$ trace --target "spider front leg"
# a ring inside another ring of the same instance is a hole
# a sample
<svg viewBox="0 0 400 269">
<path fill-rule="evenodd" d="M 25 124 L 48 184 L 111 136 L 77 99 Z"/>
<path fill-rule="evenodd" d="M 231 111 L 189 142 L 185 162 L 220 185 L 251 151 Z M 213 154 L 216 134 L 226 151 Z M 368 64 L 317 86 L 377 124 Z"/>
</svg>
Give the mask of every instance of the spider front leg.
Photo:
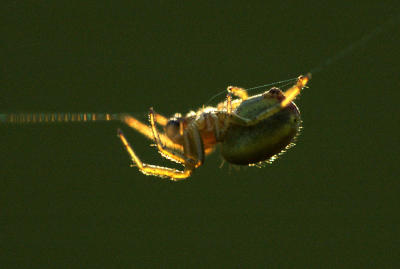
<svg viewBox="0 0 400 269">
<path fill-rule="evenodd" d="M 121 118 L 121 121 L 128 125 L 130 127 L 134 129 L 151 140 L 154 140 L 154 137 L 153 132 L 151 127 L 143 123 L 132 116 L 128 114 L 124 114 Z M 160 134 L 160 138 L 164 145 L 165 145 L 170 148 L 179 149 L 177 150 L 183 151 L 182 146 L 177 144 L 172 141 L 164 134 Z M 159 114 L 155 113 L 155 121 L 159 124 L 163 126 L 165 126 L 166 125 L 168 120 L 163 116 Z"/>
<path fill-rule="evenodd" d="M 128 153 L 139 169 L 144 174 L 162 177 L 168 177 L 174 181 L 185 179 L 191 175 L 194 169 L 198 167 L 203 163 L 204 157 L 204 151 L 202 142 L 199 134 L 197 128 L 193 127 L 184 132 L 184 154 L 167 149 L 161 142 L 155 123 L 156 114 L 151 107 L 149 114 L 149 118 L 153 137 L 157 145 L 159 151 L 162 156 L 177 162 L 183 165 L 185 169 L 181 171 L 175 169 L 146 164 L 142 162 L 136 154 L 123 134 L 121 130 L 117 131 L 119 136 Z"/>
<path fill-rule="evenodd" d="M 154 114 L 155 122 L 161 125 L 162 126 L 166 126 L 167 122 L 168 124 L 168 119 L 162 115 L 154 112 Z"/>
<path fill-rule="evenodd" d="M 153 108 L 150 108 L 149 117 L 151 127 L 153 136 L 156 143 L 156 145 L 161 155 L 166 158 L 174 161 L 181 164 L 188 162 L 188 159 L 181 154 L 176 152 L 173 152 L 167 149 L 160 139 L 160 137 L 155 124 L 156 115 L 159 115 L 154 112 Z"/>
<path fill-rule="evenodd" d="M 184 154 L 168 149 L 161 141 L 157 129 L 155 125 L 155 117 L 156 113 L 154 112 L 153 108 L 150 108 L 149 117 L 150 122 L 154 138 L 156 142 L 157 147 L 161 155 L 166 158 L 170 159 L 178 163 L 184 164 L 186 168 L 186 166 L 193 166 L 196 168 L 200 166 L 204 161 L 204 150 L 203 143 L 200 136 L 198 129 L 195 125 L 191 125 L 183 131 L 183 148 Z"/>
<path fill-rule="evenodd" d="M 162 177 L 167 177 L 174 181 L 182 180 L 185 179 L 191 175 L 195 167 L 185 167 L 184 171 L 181 171 L 174 169 L 163 167 L 147 164 L 142 162 L 136 154 L 120 129 L 118 129 L 118 135 L 122 142 L 125 148 L 138 168 L 141 172 L 147 175 L 152 175 Z"/>
</svg>

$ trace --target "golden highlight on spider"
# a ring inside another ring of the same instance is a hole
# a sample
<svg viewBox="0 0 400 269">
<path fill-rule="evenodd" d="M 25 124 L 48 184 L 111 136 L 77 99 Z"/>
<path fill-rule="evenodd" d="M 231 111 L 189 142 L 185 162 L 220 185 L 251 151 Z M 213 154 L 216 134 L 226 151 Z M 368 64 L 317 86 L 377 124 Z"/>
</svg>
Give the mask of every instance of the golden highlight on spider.
<svg viewBox="0 0 400 269">
<path fill-rule="evenodd" d="M 206 156 L 214 151 L 215 147 L 219 144 L 222 156 L 227 162 L 238 165 L 256 165 L 263 162 L 270 162 L 291 145 L 299 131 L 301 122 L 299 110 L 293 101 L 311 78 L 310 74 L 304 76 L 300 76 L 295 84 L 285 92 L 275 87 L 261 94 L 249 96 L 245 89 L 231 86 L 227 88 L 228 93 L 225 101 L 220 103 L 215 107 L 200 108 L 197 112 L 191 111 L 185 117 L 178 113 L 168 119 L 157 113 L 151 107 L 149 114 L 150 126 L 145 125 L 128 114 L 124 116 L 124 122 L 150 139 L 154 140 L 160 154 L 167 159 L 177 162 L 183 166 L 183 170 L 180 170 L 143 163 L 135 152 L 122 132 L 118 129 L 118 135 L 131 158 L 134 163 L 143 174 L 169 178 L 174 181 L 186 179 L 192 174 L 194 170 L 202 165 Z M 156 124 L 161 125 L 164 129 L 164 133 L 159 133 Z"/>
</svg>

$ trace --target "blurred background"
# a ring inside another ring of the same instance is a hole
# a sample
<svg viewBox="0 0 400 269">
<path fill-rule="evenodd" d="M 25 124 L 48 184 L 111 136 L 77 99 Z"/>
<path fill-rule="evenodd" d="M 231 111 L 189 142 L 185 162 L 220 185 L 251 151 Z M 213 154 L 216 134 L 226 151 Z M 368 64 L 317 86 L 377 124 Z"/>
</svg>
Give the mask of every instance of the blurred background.
<svg viewBox="0 0 400 269">
<path fill-rule="evenodd" d="M 217 150 L 186 182 L 174 183 L 164 179 L 145 176 L 129 166 L 130 160 L 116 135 L 117 128 L 121 127 L 144 162 L 176 167 L 161 158 L 149 140 L 119 123 L 102 123 L 35 125 L 0 125 L 0 263 L 2 268 L 70 268 L 229 267 L 244 268 L 253 267 L 330 268 L 357 267 L 394 268 L 399 256 L 399 242 L 394 235 L 399 226 L 399 89 L 400 51 L 399 18 L 400 4 L 396 1 L 366 1 L 356 4 L 347 1 L 300 3 L 274 2 L 257 4 L 234 1 L 227 3 L 187 3 L 171 1 L 153 1 L 145 4 L 135 1 L 97 2 L 45 1 L 14 1 L 2 3 L 1 48 L 0 112 L 131 112 L 138 118 L 146 122 L 149 106 L 166 116 L 198 109 L 212 96 L 232 85 L 251 87 L 291 78 L 306 73 L 381 25 L 380 32 L 342 58 L 317 72 L 297 103 L 302 112 L 303 129 L 296 146 L 272 164 L 262 168 L 220 166 L 222 160 Z M 384 23 L 396 16 L 393 23 Z M 223 100 L 223 95 L 213 103 Z"/>
</svg>

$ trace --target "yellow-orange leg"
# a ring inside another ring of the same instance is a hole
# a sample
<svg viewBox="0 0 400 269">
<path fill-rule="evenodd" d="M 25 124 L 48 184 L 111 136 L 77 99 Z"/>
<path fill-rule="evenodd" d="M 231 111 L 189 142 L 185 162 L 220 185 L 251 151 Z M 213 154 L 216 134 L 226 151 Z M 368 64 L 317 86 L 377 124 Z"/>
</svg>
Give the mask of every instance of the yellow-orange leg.
<svg viewBox="0 0 400 269">
<path fill-rule="evenodd" d="M 281 102 L 281 107 L 285 107 L 299 95 L 301 90 L 303 89 L 311 78 L 311 74 L 309 73 L 305 76 L 300 76 L 297 81 L 298 82 L 284 93 L 284 94 L 286 98 Z"/>
<path fill-rule="evenodd" d="M 248 94 L 246 90 L 242 88 L 233 86 L 228 86 L 227 91 L 228 91 L 226 103 L 227 110 L 230 115 L 234 109 L 233 106 L 237 107 L 236 106 L 241 103 L 240 102 L 245 100 L 248 98 Z M 232 103 L 232 95 L 234 95 L 240 98 L 241 99 L 239 103 L 234 105 Z"/>
<path fill-rule="evenodd" d="M 194 168 L 186 167 L 184 171 L 181 171 L 174 169 L 146 164 L 141 161 L 132 148 L 129 143 L 120 129 L 118 129 L 118 135 L 122 142 L 129 155 L 131 156 L 132 160 L 143 174 L 156 176 L 163 177 L 167 177 L 174 181 L 182 180 L 188 178 L 192 173 Z"/>
<path fill-rule="evenodd" d="M 231 93 L 236 96 L 243 100 L 244 100 L 248 99 L 248 95 L 247 91 L 243 88 L 238 87 L 234 86 L 229 86 L 227 89 L 228 92 Z"/>
<path fill-rule="evenodd" d="M 122 121 L 130 127 L 134 129 L 151 140 L 155 140 L 153 134 L 152 128 L 148 125 L 144 124 L 132 116 L 127 114 L 123 117 Z M 169 139 L 166 135 L 162 134 L 159 135 L 161 141 L 166 147 L 175 149 L 180 151 L 183 152 L 183 147 L 180 145 L 175 143 Z M 167 120 L 167 119 L 159 114 L 156 114 L 155 120 L 161 125 L 166 124 Z"/>
<path fill-rule="evenodd" d="M 189 162 L 188 158 L 187 158 L 183 155 L 177 152 L 173 152 L 169 150 L 167 150 L 165 146 L 160 140 L 159 134 L 156 128 L 155 123 L 155 119 L 157 114 L 154 112 L 153 108 L 150 108 L 149 117 L 150 122 L 153 136 L 156 143 L 158 149 L 161 155 L 166 158 L 181 164 L 185 164 Z"/>
<path fill-rule="evenodd" d="M 154 112 L 154 116 L 155 122 L 162 126 L 166 126 L 167 122 L 168 124 L 168 119 L 160 114 Z"/>
<path fill-rule="evenodd" d="M 284 91 L 285 98 L 283 101 L 274 106 L 269 109 L 264 111 L 252 119 L 245 118 L 235 114 L 232 114 L 233 118 L 232 119 L 235 123 L 247 126 L 254 125 L 263 120 L 273 115 L 285 107 L 299 95 L 301 90 L 304 88 L 311 77 L 311 74 L 307 74 L 306 76 L 300 76 L 297 81 L 295 85 L 290 88 L 285 92 Z"/>
</svg>

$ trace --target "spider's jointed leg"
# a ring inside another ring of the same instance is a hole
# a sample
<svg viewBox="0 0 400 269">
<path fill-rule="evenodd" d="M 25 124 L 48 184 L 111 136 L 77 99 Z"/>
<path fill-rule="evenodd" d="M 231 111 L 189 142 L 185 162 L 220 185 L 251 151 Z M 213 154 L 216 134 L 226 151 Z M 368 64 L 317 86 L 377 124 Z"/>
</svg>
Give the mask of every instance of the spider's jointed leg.
<svg viewBox="0 0 400 269">
<path fill-rule="evenodd" d="M 303 89 L 311 78 L 311 73 L 309 73 L 305 76 L 300 76 L 297 81 L 295 85 L 288 89 L 284 94 L 286 98 L 280 103 L 281 107 L 285 107 L 299 95 L 301 90 Z"/>
<path fill-rule="evenodd" d="M 172 152 L 171 150 L 167 150 L 167 148 L 162 142 L 160 139 L 160 135 L 155 125 L 155 119 L 157 114 L 156 114 L 152 108 L 150 108 L 149 117 L 152 133 L 158 149 L 161 155 L 166 158 L 174 161 L 178 163 L 183 164 L 188 162 L 187 158 L 181 154 L 177 152 Z"/>
<path fill-rule="evenodd" d="M 233 109 L 235 109 L 232 107 L 237 105 L 232 103 L 232 95 L 239 97 L 241 99 L 239 103 L 237 101 L 236 103 L 240 104 L 240 102 L 245 100 L 248 99 L 248 95 L 247 91 L 243 88 L 238 87 L 234 86 L 228 86 L 227 90 L 228 92 L 226 102 L 226 107 L 229 114 L 231 114 Z"/>
<path fill-rule="evenodd" d="M 139 170 L 143 173 L 147 175 L 152 175 L 162 177 L 167 177 L 174 181 L 182 180 L 185 179 L 191 175 L 195 167 L 185 167 L 184 171 L 181 171 L 174 169 L 152 165 L 147 164 L 142 162 L 136 154 L 125 137 L 120 128 L 118 131 L 118 135 L 128 153 L 137 166 Z"/>
<path fill-rule="evenodd" d="M 204 149 L 202 141 L 199 132 L 195 126 L 188 127 L 183 134 L 183 149 L 184 153 L 182 154 L 176 151 L 170 150 L 164 145 L 162 143 L 159 137 L 159 133 L 156 128 L 154 119 L 155 113 L 150 107 L 149 118 L 154 137 L 157 144 L 157 147 L 161 155 L 167 158 L 182 164 L 186 167 L 188 166 L 198 168 L 204 161 Z"/>
<path fill-rule="evenodd" d="M 186 168 L 182 171 L 180 171 L 175 169 L 146 164 L 142 162 L 136 154 L 123 134 L 121 130 L 118 131 L 118 135 L 127 151 L 141 172 L 145 174 L 149 174 L 161 177 L 169 177 L 170 179 L 175 181 L 184 179 L 188 177 L 192 174 L 193 170 L 202 164 L 204 160 L 204 150 L 201 138 L 195 125 L 185 131 L 183 135 L 184 141 L 183 150 L 183 154 L 174 150 L 169 149 L 160 139 L 160 135 L 156 127 L 156 114 L 151 107 L 149 114 L 150 126 L 141 126 L 140 131 L 146 130 L 147 133 L 149 128 L 152 132 L 151 137 L 155 141 L 159 151 L 162 156 L 181 164 Z"/>
<path fill-rule="evenodd" d="M 154 140 L 153 132 L 151 127 L 143 123 L 132 116 L 127 114 L 126 113 L 121 120 L 130 127 L 134 129 L 151 140 Z M 182 146 L 175 143 L 169 139 L 166 135 L 162 134 L 160 134 L 160 139 L 166 147 L 177 149 L 182 151 Z M 165 125 L 167 121 L 167 119 L 163 116 L 159 114 L 155 114 L 155 121 L 161 125 Z"/>
<path fill-rule="evenodd" d="M 307 74 L 306 76 L 300 76 L 297 81 L 297 83 L 290 88 L 285 92 L 283 93 L 285 97 L 282 101 L 273 106 L 268 109 L 263 111 L 252 119 L 245 118 L 235 114 L 236 113 L 232 113 L 232 121 L 240 125 L 249 126 L 254 125 L 280 111 L 293 101 L 300 93 L 300 91 L 304 88 L 311 77 L 311 74 Z"/>
<path fill-rule="evenodd" d="M 238 97 L 243 100 L 245 100 L 248 98 L 248 94 L 246 89 L 234 86 L 228 86 L 227 91 L 232 94 Z"/>
<path fill-rule="evenodd" d="M 162 126 L 166 126 L 167 122 L 168 124 L 168 119 L 162 115 L 154 112 L 154 114 L 155 122 Z"/>
</svg>

